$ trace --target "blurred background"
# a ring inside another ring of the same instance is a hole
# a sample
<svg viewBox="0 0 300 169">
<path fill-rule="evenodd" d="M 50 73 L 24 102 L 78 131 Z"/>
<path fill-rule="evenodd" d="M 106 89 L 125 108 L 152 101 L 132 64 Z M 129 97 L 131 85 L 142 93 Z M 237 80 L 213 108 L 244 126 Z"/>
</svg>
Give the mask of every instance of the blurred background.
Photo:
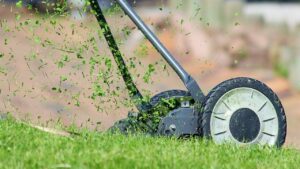
<svg viewBox="0 0 300 169">
<path fill-rule="evenodd" d="M 75 124 L 79 126 L 99 130 L 104 130 L 111 126 L 116 120 L 126 117 L 128 111 L 136 111 L 130 102 L 123 82 L 120 78 L 107 46 L 98 28 L 97 23 L 83 0 L 54 0 L 42 1 L 28 0 L 21 3 L 17 0 L 0 0 L 0 113 L 5 114 L 9 112 L 19 119 L 25 119 L 43 125 L 49 125 L 53 122 L 58 121 L 65 125 Z M 219 83 L 227 79 L 239 76 L 247 76 L 261 80 L 270 86 L 280 97 L 286 110 L 288 125 L 288 146 L 300 147 L 300 135 L 298 130 L 300 123 L 300 0 L 294 0 L 152 0 L 135 0 L 130 2 L 145 21 L 174 55 L 188 72 L 194 76 L 206 93 Z M 179 79 L 127 17 L 109 0 L 100 0 L 101 6 L 106 9 L 106 15 L 110 25 L 120 45 L 125 58 L 136 83 L 144 94 L 153 95 L 161 91 L 172 89 L 185 89 Z"/>
</svg>

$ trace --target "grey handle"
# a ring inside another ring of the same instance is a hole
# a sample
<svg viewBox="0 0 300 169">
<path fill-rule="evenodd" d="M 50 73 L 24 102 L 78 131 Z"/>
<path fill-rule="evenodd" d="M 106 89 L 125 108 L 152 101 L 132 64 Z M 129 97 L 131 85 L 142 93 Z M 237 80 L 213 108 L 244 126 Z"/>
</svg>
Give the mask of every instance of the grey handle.
<svg viewBox="0 0 300 169">
<path fill-rule="evenodd" d="M 183 82 L 186 87 L 191 94 L 192 96 L 197 102 L 201 103 L 204 101 L 205 97 L 204 93 L 201 90 L 201 89 L 197 83 L 183 68 L 172 55 L 161 42 L 149 28 L 142 20 L 128 3 L 126 0 L 117 0 L 117 2 L 123 10 L 136 25 L 139 29 L 146 37 L 163 57 L 178 75 Z"/>
<path fill-rule="evenodd" d="M 188 74 L 176 60 L 172 55 L 160 41 L 156 36 L 142 20 L 132 8 L 128 3 L 126 0 L 117 0 L 118 3 L 124 11 L 131 19 L 137 26 L 140 30 L 152 44 L 163 57 L 174 70 L 179 76 L 180 77 L 182 81 L 186 82 L 187 81 L 189 76 Z"/>
</svg>

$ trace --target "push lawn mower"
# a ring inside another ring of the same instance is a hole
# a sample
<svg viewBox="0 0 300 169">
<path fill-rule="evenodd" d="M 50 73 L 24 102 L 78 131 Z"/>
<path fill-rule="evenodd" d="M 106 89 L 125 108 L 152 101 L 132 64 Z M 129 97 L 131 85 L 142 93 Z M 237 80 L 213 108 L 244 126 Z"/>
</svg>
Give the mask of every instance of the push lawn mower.
<svg viewBox="0 0 300 169">
<path fill-rule="evenodd" d="M 187 89 L 187 91 L 177 90 L 166 91 L 158 94 L 147 101 L 143 97 L 134 83 L 123 59 L 120 51 L 108 25 L 99 4 L 97 0 L 90 0 L 90 4 L 104 35 L 131 97 L 139 112 L 137 113 L 129 113 L 127 118 L 116 123 L 111 129 L 111 131 L 119 131 L 125 134 L 139 131 L 152 135 L 182 137 L 198 136 L 210 139 L 219 144 L 224 143 L 234 143 L 240 145 L 251 145 L 255 144 L 281 147 L 284 144 L 286 136 L 286 118 L 283 106 L 275 93 L 263 83 L 253 79 L 242 77 L 228 80 L 218 85 L 205 96 L 198 84 L 182 67 L 141 19 L 126 0 L 116 0 L 117 3 L 162 56 L 178 75 Z"/>
</svg>

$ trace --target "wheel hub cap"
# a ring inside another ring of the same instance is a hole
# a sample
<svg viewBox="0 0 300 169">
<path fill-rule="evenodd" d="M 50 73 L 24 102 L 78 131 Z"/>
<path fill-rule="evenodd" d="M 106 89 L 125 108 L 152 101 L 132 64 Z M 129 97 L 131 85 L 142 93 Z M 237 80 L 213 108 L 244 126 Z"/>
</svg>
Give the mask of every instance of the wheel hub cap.
<svg viewBox="0 0 300 169">
<path fill-rule="evenodd" d="M 231 133 L 234 138 L 240 142 L 247 143 L 252 141 L 258 136 L 260 129 L 260 122 L 258 117 L 255 112 L 250 109 L 246 108 L 242 108 L 233 113 L 233 114 L 231 117 L 229 127 Z"/>
</svg>

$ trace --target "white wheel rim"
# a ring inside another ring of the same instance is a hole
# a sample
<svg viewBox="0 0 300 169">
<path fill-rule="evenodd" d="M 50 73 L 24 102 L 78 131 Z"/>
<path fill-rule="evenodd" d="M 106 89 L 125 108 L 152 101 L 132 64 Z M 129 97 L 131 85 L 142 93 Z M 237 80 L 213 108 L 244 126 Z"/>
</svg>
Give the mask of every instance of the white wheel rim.
<svg viewBox="0 0 300 169">
<path fill-rule="evenodd" d="M 259 91 L 251 88 L 242 87 L 231 90 L 223 95 L 218 101 L 213 109 L 210 124 L 211 134 L 214 141 L 219 144 L 228 142 L 229 143 L 235 143 L 239 145 L 249 145 L 253 144 L 268 145 L 275 145 L 278 135 L 279 128 L 277 112 L 276 111 L 273 104 L 271 102 L 266 96 Z M 234 138 L 230 130 L 229 125 L 231 117 L 235 112 L 242 108 L 247 108 L 255 112 L 259 119 L 260 125 L 260 130 L 257 136 L 253 141 L 245 143 L 241 142 Z"/>
</svg>

